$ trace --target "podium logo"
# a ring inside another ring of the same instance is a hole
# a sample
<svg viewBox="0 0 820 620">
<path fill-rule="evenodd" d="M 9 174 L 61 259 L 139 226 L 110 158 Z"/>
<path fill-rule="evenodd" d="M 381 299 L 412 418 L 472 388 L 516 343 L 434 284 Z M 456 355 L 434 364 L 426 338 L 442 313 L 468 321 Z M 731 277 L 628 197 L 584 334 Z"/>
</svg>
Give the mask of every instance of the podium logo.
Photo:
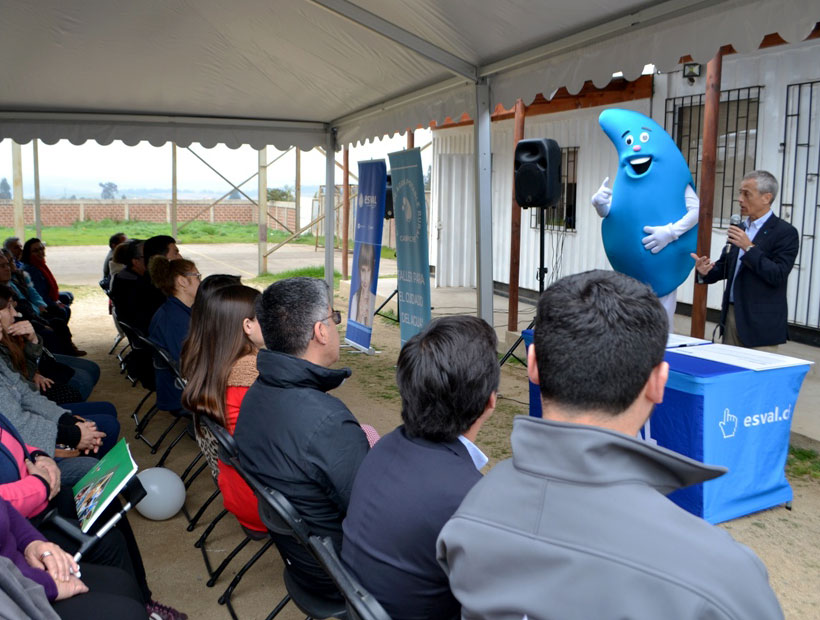
<svg viewBox="0 0 820 620">
<path fill-rule="evenodd" d="M 773 411 L 750 415 L 744 418 L 743 423 L 745 427 L 753 427 L 773 423 L 787 421 L 790 419 L 791 413 L 791 404 L 781 411 L 776 405 Z"/>
<path fill-rule="evenodd" d="M 723 420 L 719 422 L 719 424 L 724 440 L 735 436 L 738 424 L 738 418 L 731 414 L 729 409 L 727 407 L 724 411 Z"/>
</svg>

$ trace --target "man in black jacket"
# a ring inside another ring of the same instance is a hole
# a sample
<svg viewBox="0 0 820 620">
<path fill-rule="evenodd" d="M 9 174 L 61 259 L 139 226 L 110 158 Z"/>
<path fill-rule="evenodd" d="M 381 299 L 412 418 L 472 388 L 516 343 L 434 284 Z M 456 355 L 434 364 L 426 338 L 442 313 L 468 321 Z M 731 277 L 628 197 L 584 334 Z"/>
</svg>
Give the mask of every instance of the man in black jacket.
<svg viewBox="0 0 820 620">
<path fill-rule="evenodd" d="M 324 280 L 300 277 L 282 280 L 269 286 L 259 298 L 256 311 L 266 348 L 260 351 L 257 360 L 259 376 L 243 400 L 234 435 L 243 467 L 265 484 L 286 496 L 303 517 L 312 533 L 331 537 L 339 551 L 342 537 L 341 525 L 347 511 L 354 479 L 369 448 L 365 433 L 343 402 L 327 393 L 351 375 L 350 368 L 329 369 L 339 358 L 339 337 L 337 326 L 341 321 L 340 314 L 331 308 L 331 298 Z M 308 553 L 291 539 L 279 538 L 276 545 L 290 561 L 290 573 L 304 588 L 329 594 L 336 589 Z"/>
<path fill-rule="evenodd" d="M 723 297 L 721 316 L 723 343 L 750 348 L 768 347 L 773 348 L 787 340 L 787 289 L 788 277 L 798 253 L 799 237 L 796 228 L 773 214 L 771 207 L 778 190 L 778 182 L 771 173 L 759 169 L 744 175 L 739 192 L 740 213 L 745 219 L 744 226 L 730 226 L 728 230 L 728 251 L 724 250 L 718 261 L 712 262 L 708 256 L 691 255 L 696 260 L 697 282 L 709 284 L 726 278 L 727 282 Z"/>
</svg>

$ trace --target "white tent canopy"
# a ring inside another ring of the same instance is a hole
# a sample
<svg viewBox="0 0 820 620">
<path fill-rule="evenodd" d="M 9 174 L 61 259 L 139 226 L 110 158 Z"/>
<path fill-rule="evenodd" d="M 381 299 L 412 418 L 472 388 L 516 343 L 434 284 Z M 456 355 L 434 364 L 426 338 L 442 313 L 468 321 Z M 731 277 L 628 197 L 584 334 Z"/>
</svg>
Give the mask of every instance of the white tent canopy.
<svg viewBox="0 0 820 620">
<path fill-rule="evenodd" d="M 190 143 L 312 148 L 320 145 L 332 151 L 342 144 L 365 140 L 468 112 L 476 120 L 477 192 L 479 263 L 480 315 L 491 320 L 489 113 L 498 102 L 510 107 L 519 96 L 528 102 L 537 92 L 548 94 L 563 85 L 575 93 L 588 78 L 603 87 L 617 70 L 629 78 L 637 77 L 647 62 L 669 70 L 687 53 L 700 63 L 709 60 L 722 45 L 731 44 L 740 52 L 756 48 L 765 34 L 777 32 L 787 41 L 803 40 L 820 17 L 818 0 L 553 0 L 355 0 L 141 0 L 137 2 L 120 0 L 7 0 L 0 15 L 0 137 L 24 143 L 36 138 L 52 144 L 58 140 L 111 142 Z"/>
</svg>

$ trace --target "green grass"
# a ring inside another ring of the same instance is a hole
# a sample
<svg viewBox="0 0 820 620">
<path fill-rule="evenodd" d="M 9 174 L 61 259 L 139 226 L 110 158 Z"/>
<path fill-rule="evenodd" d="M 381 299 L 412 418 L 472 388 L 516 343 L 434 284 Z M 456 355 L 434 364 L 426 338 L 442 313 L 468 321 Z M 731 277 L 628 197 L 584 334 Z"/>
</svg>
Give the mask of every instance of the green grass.
<svg viewBox="0 0 820 620">
<path fill-rule="evenodd" d="M 119 231 L 125 232 L 129 237 L 142 239 L 161 234 L 171 235 L 170 224 L 138 221 L 103 220 L 94 222 L 76 222 L 70 226 L 50 227 L 43 228 L 41 238 L 47 245 L 56 246 L 107 245 L 110 235 Z M 196 221 L 188 225 L 179 231 L 176 237 L 179 243 L 255 243 L 258 239 L 257 224 L 241 224 L 233 222 L 223 222 L 218 224 Z M 283 231 L 268 230 L 268 242 L 275 243 L 282 241 L 291 235 Z M 292 243 L 313 245 L 315 241 L 313 234 L 309 233 L 298 238 Z M 15 234 L 12 228 L 0 227 L 0 238 L 4 239 Z M 34 227 L 26 227 L 24 238 L 28 239 L 36 235 Z"/>
<path fill-rule="evenodd" d="M 805 477 L 813 479 L 820 479 L 820 456 L 815 450 L 794 447 L 790 445 L 786 466 L 786 473 L 790 478 Z"/>
<path fill-rule="evenodd" d="M 312 266 L 289 270 L 272 274 L 267 273 L 247 281 L 251 285 L 256 284 L 266 286 L 274 282 L 288 278 L 295 277 L 310 277 L 324 279 L 324 266 Z M 338 290 L 341 277 L 341 273 L 334 270 L 334 290 Z"/>
</svg>

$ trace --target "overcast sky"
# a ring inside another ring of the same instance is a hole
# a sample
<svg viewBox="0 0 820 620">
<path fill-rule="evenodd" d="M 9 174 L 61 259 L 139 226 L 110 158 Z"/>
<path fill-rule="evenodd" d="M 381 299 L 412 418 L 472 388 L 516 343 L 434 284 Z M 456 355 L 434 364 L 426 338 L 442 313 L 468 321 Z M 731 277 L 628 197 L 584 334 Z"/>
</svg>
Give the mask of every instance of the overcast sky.
<svg viewBox="0 0 820 620">
<path fill-rule="evenodd" d="M 171 146 L 154 147 L 145 142 L 131 148 L 117 141 L 106 147 L 90 141 L 77 147 L 66 140 L 53 145 L 39 144 L 41 198 L 59 198 L 73 196 L 100 197 L 100 182 L 116 182 L 120 193 L 136 189 L 167 189 L 170 198 L 171 178 Z M 237 185 L 257 171 L 258 152 L 247 146 L 235 150 L 222 146 L 209 149 L 193 144 L 192 149 Z M 224 192 L 230 190 L 228 185 L 186 149 L 178 148 L 178 189 L 194 192 Z M 387 154 L 404 148 L 407 142 L 403 135 L 351 149 L 350 155 L 351 173 L 356 174 L 358 160 L 387 159 Z M 295 186 L 295 154 L 290 152 L 268 168 L 268 187 Z M 317 151 L 302 154 L 302 187 L 324 184 L 324 156 Z M 33 198 L 33 149 L 30 143 L 22 146 L 24 198 Z M 12 186 L 12 151 L 10 139 L 0 142 L 0 178 L 5 177 Z M 415 138 L 415 146 L 422 147 L 430 141 L 430 130 L 417 130 Z M 425 171 L 431 160 L 432 147 L 421 151 Z M 250 195 L 256 196 L 256 178 L 241 188 Z M 267 152 L 269 162 L 282 153 L 269 146 Z M 341 183 L 342 173 L 338 168 L 336 182 Z M 342 162 L 342 155 L 339 151 L 337 161 Z"/>
</svg>

